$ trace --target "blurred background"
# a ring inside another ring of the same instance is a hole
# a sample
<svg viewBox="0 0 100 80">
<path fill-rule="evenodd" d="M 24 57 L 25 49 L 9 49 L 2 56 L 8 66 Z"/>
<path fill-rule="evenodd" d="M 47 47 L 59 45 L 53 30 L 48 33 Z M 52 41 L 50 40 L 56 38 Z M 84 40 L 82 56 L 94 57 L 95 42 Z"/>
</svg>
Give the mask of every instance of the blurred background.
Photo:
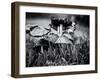
<svg viewBox="0 0 100 80">
<path fill-rule="evenodd" d="M 83 37 L 84 36 L 88 38 L 89 40 L 89 26 L 90 22 L 89 19 L 90 19 L 89 15 L 76 15 L 72 14 L 74 15 L 66 14 L 60 14 L 56 13 L 58 14 L 52 14 L 54 13 L 51 14 L 47 13 L 49 14 L 45 13 L 32 13 L 26 12 L 26 25 L 37 25 L 41 27 L 43 27 L 50 28 L 49 24 L 51 23 L 51 17 L 54 17 L 59 19 L 63 19 L 68 18 L 72 21 L 76 21 L 77 23 L 76 32 L 75 30 L 75 35 L 79 37 L 79 36 Z"/>
</svg>

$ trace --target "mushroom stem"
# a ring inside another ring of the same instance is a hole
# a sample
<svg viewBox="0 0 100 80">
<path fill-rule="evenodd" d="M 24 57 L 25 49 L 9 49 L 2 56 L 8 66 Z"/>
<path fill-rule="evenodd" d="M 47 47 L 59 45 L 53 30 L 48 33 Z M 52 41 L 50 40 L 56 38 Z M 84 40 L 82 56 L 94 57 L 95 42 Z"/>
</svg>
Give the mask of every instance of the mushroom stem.
<svg viewBox="0 0 100 80">
<path fill-rule="evenodd" d="M 57 30 L 59 34 L 61 32 L 58 30 L 60 30 L 58 25 Z"/>
<path fill-rule="evenodd" d="M 59 30 L 61 36 L 62 34 L 62 25 L 60 25 Z"/>
<path fill-rule="evenodd" d="M 43 53 L 43 46 L 41 46 L 41 53 Z"/>
<path fill-rule="evenodd" d="M 63 31 L 62 30 L 62 25 L 61 25 L 57 27 L 57 30 L 60 36 L 61 36 Z"/>
</svg>

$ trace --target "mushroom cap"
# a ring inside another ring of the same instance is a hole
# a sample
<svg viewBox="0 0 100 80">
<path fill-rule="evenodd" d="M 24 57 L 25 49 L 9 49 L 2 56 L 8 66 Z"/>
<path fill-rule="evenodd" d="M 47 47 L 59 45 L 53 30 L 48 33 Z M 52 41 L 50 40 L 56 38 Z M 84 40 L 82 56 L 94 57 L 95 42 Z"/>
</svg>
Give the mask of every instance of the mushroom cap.
<svg viewBox="0 0 100 80">
<path fill-rule="evenodd" d="M 40 37 L 48 33 L 49 31 L 46 30 L 39 27 L 37 27 L 33 29 L 30 33 L 33 37 L 37 36 L 35 37 Z"/>
<path fill-rule="evenodd" d="M 72 42 L 67 38 L 63 36 L 60 36 L 55 43 L 63 43 L 68 44 L 72 44 Z"/>
<path fill-rule="evenodd" d="M 58 35 L 53 33 L 49 33 L 46 37 L 45 35 L 45 39 L 54 43 L 56 43 L 54 42 L 58 39 Z"/>
<path fill-rule="evenodd" d="M 58 33 L 55 29 L 51 28 L 49 29 L 51 29 L 51 33 L 58 34 Z"/>
<path fill-rule="evenodd" d="M 63 36 L 68 38 L 69 39 L 73 40 L 73 38 L 70 34 L 66 33 L 64 33 Z"/>
</svg>

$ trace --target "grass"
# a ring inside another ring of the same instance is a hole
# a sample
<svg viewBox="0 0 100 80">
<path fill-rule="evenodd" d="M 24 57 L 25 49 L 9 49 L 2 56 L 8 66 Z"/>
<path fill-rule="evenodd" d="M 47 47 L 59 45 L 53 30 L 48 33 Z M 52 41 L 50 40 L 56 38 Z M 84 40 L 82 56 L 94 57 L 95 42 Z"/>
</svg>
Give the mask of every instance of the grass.
<svg viewBox="0 0 100 80">
<path fill-rule="evenodd" d="M 35 45 L 34 41 L 30 40 L 30 38 L 26 38 L 26 67 L 32 67 L 47 66 L 56 66 L 71 65 L 76 65 L 89 64 L 89 40 L 83 40 L 83 42 L 79 44 L 57 44 L 49 42 L 49 45 L 44 45 L 43 48 L 43 52 L 41 52 L 41 45 L 35 46 Z"/>
</svg>

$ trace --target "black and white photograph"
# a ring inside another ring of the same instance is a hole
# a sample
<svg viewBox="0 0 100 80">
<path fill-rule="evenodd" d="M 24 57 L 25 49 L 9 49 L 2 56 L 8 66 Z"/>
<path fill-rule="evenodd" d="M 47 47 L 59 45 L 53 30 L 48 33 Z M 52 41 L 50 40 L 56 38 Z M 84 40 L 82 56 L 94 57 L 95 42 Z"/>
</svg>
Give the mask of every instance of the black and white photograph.
<svg viewBox="0 0 100 80">
<path fill-rule="evenodd" d="M 36 67 L 53 66 L 61 66 L 78 65 L 89 65 L 90 63 L 90 27 L 90 16 L 88 15 L 69 14 L 51 13 L 42 13 L 30 12 L 26 12 L 25 15 L 25 35 L 26 40 L 25 42 L 26 46 L 25 44 L 26 51 L 25 56 L 26 54 L 25 62 L 26 62 L 25 66 L 28 67 Z"/>
<path fill-rule="evenodd" d="M 97 43 L 97 15 L 97 7 L 91 6 L 71 5 L 67 5 L 49 4 L 20 2 L 16 2 L 12 4 L 12 54 L 11 59 L 12 57 L 12 76 L 15 77 L 33 77 L 48 76 L 65 75 L 80 74 L 93 73 L 97 73 Z"/>
</svg>

